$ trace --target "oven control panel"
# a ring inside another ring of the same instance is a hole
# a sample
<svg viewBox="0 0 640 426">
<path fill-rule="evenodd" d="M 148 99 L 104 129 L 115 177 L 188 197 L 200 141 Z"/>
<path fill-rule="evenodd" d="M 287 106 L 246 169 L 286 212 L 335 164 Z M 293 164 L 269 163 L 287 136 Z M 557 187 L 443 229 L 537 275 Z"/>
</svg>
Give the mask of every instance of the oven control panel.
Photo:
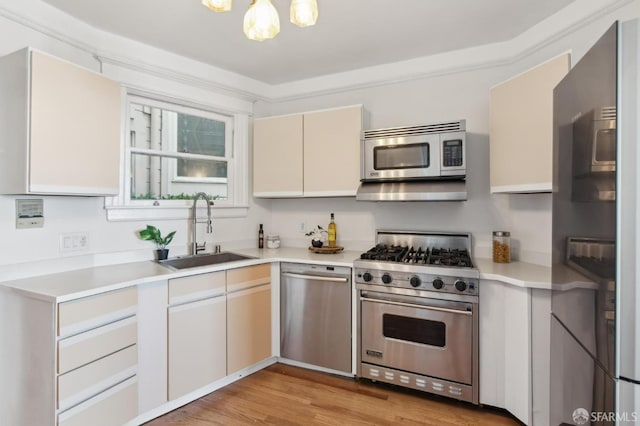
<svg viewBox="0 0 640 426">
<path fill-rule="evenodd" d="M 356 268 L 355 273 L 355 282 L 364 284 L 379 285 L 420 290 L 437 291 L 441 292 L 474 295 L 478 295 L 478 280 L 474 278 L 418 273 L 408 272 L 386 271 L 363 269 Z"/>
</svg>

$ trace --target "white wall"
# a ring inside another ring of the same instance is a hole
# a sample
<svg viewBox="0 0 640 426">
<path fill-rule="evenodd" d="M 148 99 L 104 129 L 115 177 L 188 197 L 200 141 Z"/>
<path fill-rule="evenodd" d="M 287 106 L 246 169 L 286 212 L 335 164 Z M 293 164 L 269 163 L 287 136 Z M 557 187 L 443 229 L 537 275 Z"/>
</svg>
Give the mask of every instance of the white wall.
<svg viewBox="0 0 640 426">
<path fill-rule="evenodd" d="M 301 222 L 308 228 L 328 223 L 329 213 L 334 211 L 339 228 L 339 243 L 350 248 L 362 249 L 372 244 L 376 229 L 396 229 L 441 230 L 471 232 L 474 238 L 475 257 L 491 257 L 490 243 L 492 230 L 506 230 L 511 232 L 516 259 L 549 265 L 551 261 L 551 194 L 489 195 L 489 91 L 491 87 L 538 64 L 567 51 L 571 51 L 573 65 L 616 19 L 627 19 L 640 16 L 638 2 L 633 2 L 617 11 L 566 31 L 553 42 L 540 45 L 533 53 L 512 64 L 379 86 L 363 89 L 274 103 L 258 102 L 255 108 L 256 116 L 266 116 L 328 108 L 344 105 L 363 103 L 367 113 L 365 124 L 366 129 L 434 123 L 444 120 L 467 119 L 467 147 L 468 165 L 467 174 L 468 200 L 464 202 L 358 202 L 352 199 L 304 200 L 277 200 L 272 202 L 272 233 L 278 233 L 285 244 L 303 246 L 309 242 L 300 230 Z M 323 160 L 331 163 L 329 156 Z"/>
</svg>

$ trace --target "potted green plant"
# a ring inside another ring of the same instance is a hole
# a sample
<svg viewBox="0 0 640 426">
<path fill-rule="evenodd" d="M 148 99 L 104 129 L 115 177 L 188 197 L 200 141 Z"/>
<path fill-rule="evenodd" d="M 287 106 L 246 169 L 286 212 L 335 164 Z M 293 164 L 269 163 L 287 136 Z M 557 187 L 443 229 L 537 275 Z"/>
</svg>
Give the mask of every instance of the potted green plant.
<svg viewBox="0 0 640 426">
<path fill-rule="evenodd" d="M 176 232 L 176 231 L 171 232 L 164 237 L 163 238 L 159 229 L 152 225 L 147 225 L 145 229 L 139 231 L 139 235 L 142 240 L 153 241 L 156 245 L 156 252 L 155 250 L 157 260 L 164 260 L 168 258 L 169 249 L 165 248 L 172 240 Z"/>
<path fill-rule="evenodd" d="M 322 247 L 323 243 L 324 237 L 327 233 L 327 231 L 320 226 L 319 225 L 304 235 L 309 236 L 313 237 L 311 243 L 313 247 L 318 248 Z"/>
</svg>

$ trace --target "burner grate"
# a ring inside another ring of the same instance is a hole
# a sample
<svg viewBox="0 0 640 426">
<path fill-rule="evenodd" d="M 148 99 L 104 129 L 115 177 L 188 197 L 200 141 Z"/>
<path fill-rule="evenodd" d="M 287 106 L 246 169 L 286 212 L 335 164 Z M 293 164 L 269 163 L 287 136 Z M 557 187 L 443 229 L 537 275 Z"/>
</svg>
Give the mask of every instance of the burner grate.
<svg viewBox="0 0 640 426">
<path fill-rule="evenodd" d="M 361 259 L 382 261 L 411 264 L 445 266 L 473 268 L 468 250 L 464 249 L 429 248 L 392 245 L 378 244 L 360 256 Z"/>
</svg>

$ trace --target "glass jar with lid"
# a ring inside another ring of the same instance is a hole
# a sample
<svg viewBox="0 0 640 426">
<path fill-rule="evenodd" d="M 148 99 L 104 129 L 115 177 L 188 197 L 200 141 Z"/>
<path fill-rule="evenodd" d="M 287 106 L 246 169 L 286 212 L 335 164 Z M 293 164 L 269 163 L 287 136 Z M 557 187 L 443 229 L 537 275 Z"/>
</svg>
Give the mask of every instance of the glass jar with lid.
<svg viewBox="0 0 640 426">
<path fill-rule="evenodd" d="M 280 246 L 280 237 L 277 235 L 268 235 L 266 239 L 266 247 L 272 249 L 281 247 Z"/>
<path fill-rule="evenodd" d="M 493 231 L 493 262 L 498 263 L 510 263 L 511 259 L 510 253 L 511 249 L 510 232 L 504 231 Z"/>
</svg>

